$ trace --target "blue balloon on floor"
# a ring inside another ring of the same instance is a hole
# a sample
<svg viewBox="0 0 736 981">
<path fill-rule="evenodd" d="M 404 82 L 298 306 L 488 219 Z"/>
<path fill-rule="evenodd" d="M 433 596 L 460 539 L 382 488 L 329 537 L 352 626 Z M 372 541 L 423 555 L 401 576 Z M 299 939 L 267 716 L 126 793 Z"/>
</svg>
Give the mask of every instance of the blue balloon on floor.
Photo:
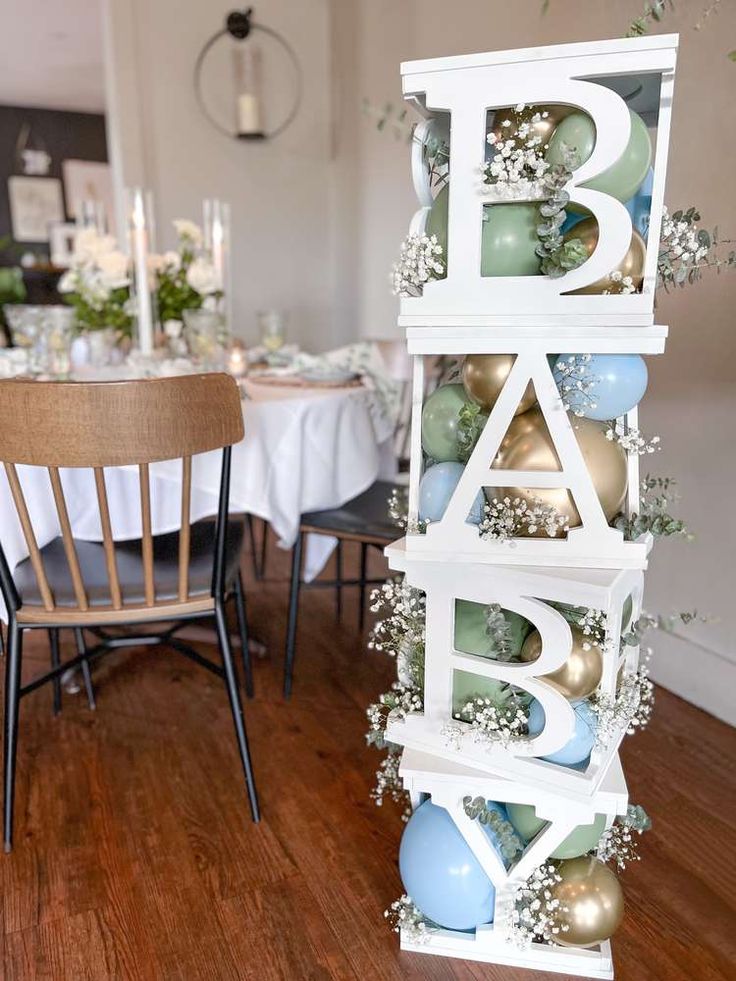
<svg viewBox="0 0 736 981">
<path fill-rule="evenodd" d="M 592 381 L 592 387 L 585 393 L 569 392 L 567 398 L 571 409 L 586 418 L 599 421 L 611 420 L 623 415 L 637 405 L 646 391 L 648 380 L 648 371 L 644 360 L 639 354 L 593 354 L 587 364 L 582 381 Z M 557 364 L 568 360 L 572 355 L 560 354 L 557 359 L 553 371 L 556 383 L 560 384 L 562 376 Z"/>
<path fill-rule="evenodd" d="M 405 828 L 401 841 L 399 856 L 400 873 L 405 891 L 424 915 L 442 927 L 457 930 L 471 930 L 479 925 L 492 922 L 494 914 L 495 888 L 447 811 L 427 800 L 415 810 Z"/>
<path fill-rule="evenodd" d="M 547 761 L 571 767 L 581 763 L 589 757 L 594 745 L 597 725 L 597 717 L 587 700 L 571 703 L 576 718 L 574 735 L 562 748 L 550 755 L 541 758 Z M 529 706 L 529 719 L 528 728 L 530 737 L 538 735 L 544 727 L 545 721 L 545 715 L 543 707 L 537 699 L 533 699 Z"/>
<path fill-rule="evenodd" d="M 649 220 L 651 209 L 652 192 L 654 173 L 651 167 L 642 185 L 634 197 L 624 204 L 632 220 L 633 227 L 646 239 L 648 231 Z"/>
<path fill-rule="evenodd" d="M 421 520 L 433 522 L 441 520 L 465 468 L 462 463 L 446 461 L 438 463 L 428 468 L 421 479 L 419 490 L 419 516 Z M 483 504 L 483 494 L 479 491 L 471 509 L 469 516 L 466 520 L 473 524 L 479 524 L 482 518 Z"/>
</svg>

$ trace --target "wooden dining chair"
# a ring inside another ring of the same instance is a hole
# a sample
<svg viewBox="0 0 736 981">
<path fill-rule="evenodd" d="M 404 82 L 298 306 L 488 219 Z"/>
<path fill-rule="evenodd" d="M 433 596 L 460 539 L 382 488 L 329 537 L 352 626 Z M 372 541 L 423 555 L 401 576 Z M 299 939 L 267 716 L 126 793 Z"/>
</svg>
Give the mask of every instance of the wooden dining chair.
<svg viewBox="0 0 736 981">
<path fill-rule="evenodd" d="M 367 573 L 368 554 L 371 548 L 382 550 L 401 535 L 401 529 L 389 513 L 389 499 L 395 491 L 401 493 L 407 484 L 408 458 L 412 402 L 411 393 L 412 363 L 403 341 L 375 341 L 389 374 L 399 385 L 399 409 L 393 436 L 393 449 L 398 472 L 396 481 L 378 480 L 364 492 L 342 506 L 302 515 L 297 540 L 293 549 L 287 626 L 284 675 L 284 696 L 289 699 L 292 689 L 300 591 L 305 588 L 335 589 L 337 620 L 342 617 L 342 591 L 344 587 L 357 587 L 359 592 L 358 628 L 361 632 L 364 628 L 367 586 L 383 583 L 386 579 L 369 579 Z M 306 583 L 301 575 L 305 537 L 308 533 L 336 537 L 336 574 L 334 579 L 321 579 Z M 343 544 L 351 541 L 360 544 L 359 578 L 348 579 L 343 576 L 344 561 Z M 436 387 L 447 363 L 440 357 L 425 358 L 424 397 Z"/>
<path fill-rule="evenodd" d="M 244 524 L 228 521 L 231 445 L 243 439 L 243 421 L 238 386 L 228 374 L 210 374 L 143 380 L 80 383 L 0 380 L 0 400 L 7 423 L 0 427 L 0 455 L 30 557 L 10 570 L 0 541 L 0 587 L 9 612 L 6 669 L 4 736 L 4 840 L 6 852 L 11 849 L 19 700 L 68 669 L 115 649 L 165 643 L 225 680 L 254 822 L 259 820 L 259 810 L 225 608 L 228 598 L 235 599 L 248 691 L 252 691 L 244 597 L 239 569 Z M 131 465 L 138 468 L 142 539 L 135 541 L 114 541 L 104 468 Z M 150 465 L 160 460 L 182 459 L 181 531 L 157 536 L 152 535 Z M 62 468 L 88 468 L 93 472 L 103 543 L 74 540 L 62 478 Z M 73 629 L 79 654 L 62 665 L 57 660 L 51 670 L 21 686 L 23 639 L 26 631 Z M 46 467 L 62 534 L 40 548 L 23 490 L 19 465 Z M 190 521 L 192 456 L 222 450 L 217 520 Z M 214 617 L 222 664 L 216 664 L 183 643 L 175 634 L 194 619 Z M 89 648 L 82 635 L 85 629 L 98 640 Z M 134 635 L 109 628 L 140 627 Z"/>
</svg>

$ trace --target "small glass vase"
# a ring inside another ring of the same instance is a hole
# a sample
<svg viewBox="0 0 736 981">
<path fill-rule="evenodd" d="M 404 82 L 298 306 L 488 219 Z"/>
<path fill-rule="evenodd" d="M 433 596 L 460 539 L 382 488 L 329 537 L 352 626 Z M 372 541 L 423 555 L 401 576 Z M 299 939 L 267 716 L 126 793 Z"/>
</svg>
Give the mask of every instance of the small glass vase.
<svg viewBox="0 0 736 981">
<path fill-rule="evenodd" d="M 111 327 L 107 327 L 94 330 L 80 331 L 72 343 L 70 353 L 71 367 L 75 369 L 87 367 L 98 368 L 120 363 L 124 356 L 118 345 L 118 333 L 116 329 Z"/>
</svg>

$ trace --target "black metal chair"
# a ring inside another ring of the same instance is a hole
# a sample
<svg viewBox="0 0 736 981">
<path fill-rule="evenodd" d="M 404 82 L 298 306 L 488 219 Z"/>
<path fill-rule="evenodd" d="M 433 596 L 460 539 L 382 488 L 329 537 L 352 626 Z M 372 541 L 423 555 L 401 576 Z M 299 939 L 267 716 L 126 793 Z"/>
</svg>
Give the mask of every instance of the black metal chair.
<svg viewBox="0 0 736 981">
<path fill-rule="evenodd" d="M 16 380 L 0 381 L 0 401 L 11 423 L 0 428 L 0 454 L 30 556 L 11 571 L 0 545 L 0 586 L 9 614 L 6 666 L 4 737 L 4 839 L 6 852 L 12 847 L 15 770 L 20 699 L 46 683 L 57 682 L 63 672 L 118 648 L 165 644 L 221 677 L 227 689 L 253 820 L 259 821 L 259 808 L 248 746 L 236 668 L 232 658 L 225 604 L 232 597 L 236 604 L 248 694 L 252 687 L 244 597 L 239 569 L 244 523 L 229 523 L 228 512 L 232 444 L 244 437 L 239 391 L 233 379 L 223 373 L 136 381 L 100 383 L 65 383 Z M 121 465 L 138 465 L 143 538 L 135 542 L 114 542 L 103 469 Z M 67 467 L 93 469 L 104 543 L 90 543 L 73 539 L 60 471 Z M 159 536 L 152 535 L 149 465 L 157 460 L 182 459 L 181 531 Z M 62 535 L 39 549 L 16 465 L 47 467 Z M 223 451 L 217 521 L 190 522 L 192 455 L 218 450 Z M 52 646 L 52 670 L 21 686 L 23 636 L 28 630 L 48 630 Z M 214 618 L 223 666 L 199 654 L 175 635 L 193 620 Z M 74 630 L 79 655 L 64 664 L 59 664 L 58 632 L 61 628 Z M 133 634 L 110 631 L 133 626 L 145 628 Z M 98 642 L 87 647 L 82 631 L 88 631 Z"/>
</svg>

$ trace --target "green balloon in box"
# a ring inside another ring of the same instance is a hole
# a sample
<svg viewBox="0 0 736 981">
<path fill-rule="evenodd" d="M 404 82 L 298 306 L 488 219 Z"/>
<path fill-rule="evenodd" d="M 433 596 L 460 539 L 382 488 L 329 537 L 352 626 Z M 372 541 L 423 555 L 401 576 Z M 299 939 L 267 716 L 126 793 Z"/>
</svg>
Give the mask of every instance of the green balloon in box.
<svg viewBox="0 0 736 981">
<path fill-rule="evenodd" d="M 467 395 L 463 385 L 455 383 L 440 386 L 428 396 L 423 407 L 421 424 L 422 446 L 426 455 L 438 462 L 459 461 L 458 432 L 461 410 L 466 406 L 477 408 L 473 402 Z"/>
<path fill-rule="evenodd" d="M 623 203 L 633 198 L 646 178 L 652 160 L 652 149 L 650 137 L 645 124 L 638 114 L 630 110 L 631 128 L 628 144 L 619 160 L 602 173 L 581 185 L 610 195 Z M 592 153 L 596 142 L 596 128 L 591 116 L 582 112 L 575 112 L 565 117 L 559 124 L 551 137 L 545 159 L 552 165 L 563 163 L 563 144 L 577 150 L 581 164 L 588 160 Z M 569 202 L 569 210 L 579 212 L 584 209 L 574 207 L 574 202 Z"/>
<path fill-rule="evenodd" d="M 525 203 L 484 205 L 481 250 L 481 275 L 485 277 L 538 275 L 540 259 L 536 252 L 539 242 L 536 230 L 538 223 L 538 205 Z M 444 186 L 434 200 L 425 228 L 426 234 L 430 236 L 435 235 L 443 250 L 443 256 L 447 261 L 449 186 Z M 459 249 L 455 255 L 463 255 Z"/>
<path fill-rule="evenodd" d="M 503 610 L 503 615 L 508 627 L 507 633 L 508 647 L 506 651 L 499 652 L 493 638 L 488 631 L 488 606 L 483 604 L 460 599 L 455 603 L 454 646 L 459 651 L 502 660 L 518 660 L 523 643 L 533 628 L 531 623 L 523 617 L 513 611 Z"/>
<path fill-rule="evenodd" d="M 488 697 L 496 704 L 502 700 L 501 693 L 508 688 L 506 683 L 470 672 L 455 670 L 453 674 L 453 691 L 452 708 L 453 716 L 456 716 L 467 703 L 476 697 Z"/>
<path fill-rule="evenodd" d="M 592 850 L 597 844 L 605 829 L 606 821 L 606 814 L 597 814 L 592 824 L 581 825 L 574 829 L 551 854 L 549 858 L 558 859 L 569 859 L 581 856 Z M 537 817 L 534 805 L 508 803 L 506 806 L 509 818 L 515 829 L 526 843 L 530 842 L 548 822 Z"/>
</svg>

